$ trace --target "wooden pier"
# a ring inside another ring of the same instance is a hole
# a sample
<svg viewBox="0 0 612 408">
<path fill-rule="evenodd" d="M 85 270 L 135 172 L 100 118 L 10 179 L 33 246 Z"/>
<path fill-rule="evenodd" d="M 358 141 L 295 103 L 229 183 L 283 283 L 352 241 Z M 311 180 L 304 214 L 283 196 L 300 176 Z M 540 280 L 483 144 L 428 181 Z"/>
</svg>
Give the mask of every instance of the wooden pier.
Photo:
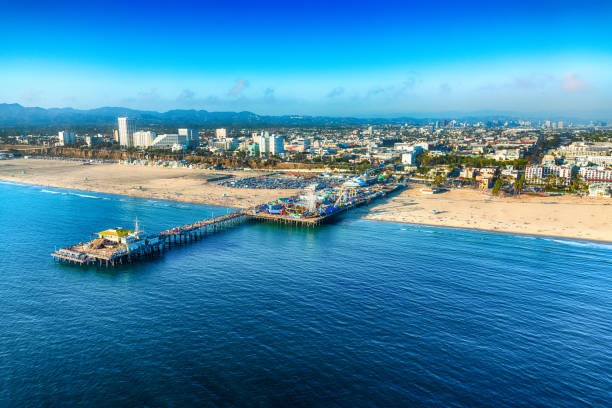
<svg viewBox="0 0 612 408">
<path fill-rule="evenodd" d="M 92 265 L 100 267 L 113 267 L 159 256 L 172 247 L 183 245 L 198 241 L 209 235 L 231 228 L 250 220 L 261 220 L 293 225 L 316 226 L 329 221 L 341 214 L 385 196 L 400 189 L 402 185 L 384 186 L 384 187 L 370 191 L 358 200 L 340 207 L 328 214 L 312 217 L 293 217 L 289 215 L 277 214 L 272 214 L 259 210 L 260 206 L 232 212 L 221 216 L 174 228 L 155 234 L 144 236 L 139 235 L 137 230 L 135 235 L 130 235 L 129 240 L 114 242 L 106 242 L 103 238 L 81 243 L 54 251 L 51 255 L 53 259 L 59 262 L 80 265 Z"/>
<path fill-rule="evenodd" d="M 93 265 L 101 267 L 113 267 L 159 256 L 172 247 L 179 246 L 198 241 L 209 235 L 231 228 L 248 220 L 248 215 L 241 210 L 221 216 L 174 228 L 155 234 L 146 236 L 130 245 L 119 245 L 102 248 L 94 248 L 92 242 L 84 242 L 65 248 L 54 251 L 51 255 L 55 261 L 78 265 Z M 132 251 L 129 247 L 135 247 Z"/>
<path fill-rule="evenodd" d="M 366 205 L 377 199 L 387 196 L 387 195 L 400 189 L 402 185 L 395 185 L 382 188 L 378 191 L 374 191 L 358 200 L 348 205 L 342 206 L 332 213 L 318 216 L 308 217 L 294 217 L 289 215 L 277 214 L 272 214 L 257 210 L 257 207 L 243 211 L 254 219 L 292 225 L 301 225 L 311 227 L 317 226 L 331 221 L 338 216 L 360 206 Z"/>
</svg>

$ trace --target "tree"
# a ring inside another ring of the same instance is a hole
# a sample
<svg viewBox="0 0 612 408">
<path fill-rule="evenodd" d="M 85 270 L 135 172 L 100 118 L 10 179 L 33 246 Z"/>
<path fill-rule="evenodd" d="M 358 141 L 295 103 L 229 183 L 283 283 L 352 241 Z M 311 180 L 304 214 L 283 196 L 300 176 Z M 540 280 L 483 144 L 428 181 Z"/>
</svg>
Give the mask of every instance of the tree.
<svg viewBox="0 0 612 408">
<path fill-rule="evenodd" d="M 514 184 L 514 190 L 515 194 L 519 194 L 521 193 L 524 186 L 525 180 L 525 173 L 522 173 L 520 177 L 516 179 L 515 183 Z"/>
<path fill-rule="evenodd" d="M 492 192 L 495 196 L 496 195 L 498 194 L 501 187 L 502 183 L 500 179 L 497 179 L 493 187 Z"/>
</svg>

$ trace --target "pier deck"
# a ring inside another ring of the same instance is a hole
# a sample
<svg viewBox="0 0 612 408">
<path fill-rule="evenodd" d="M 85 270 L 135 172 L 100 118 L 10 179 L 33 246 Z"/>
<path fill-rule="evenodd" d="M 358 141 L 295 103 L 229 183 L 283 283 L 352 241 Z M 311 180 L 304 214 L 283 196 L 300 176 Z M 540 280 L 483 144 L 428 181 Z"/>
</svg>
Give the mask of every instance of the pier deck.
<svg viewBox="0 0 612 408">
<path fill-rule="evenodd" d="M 236 211 L 217 217 L 169 229 L 156 234 L 139 237 L 134 240 L 124 243 L 110 244 L 106 242 L 102 245 L 96 245 L 96 241 L 84 242 L 51 252 L 53 259 L 60 262 L 81 265 L 96 265 L 100 267 L 111 267 L 161 255 L 167 250 L 175 246 L 182 245 L 203 239 L 206 236 L 235 226 L 252 219 L 297 225 L 315 226 L 327 222 L 341 214 L 355 208 L 371 202 L 401 188 L 401 184 L 372 190 L 358 200 L 340 207 L 332 213 L 311 217 L 298 217 L 280 214 L 272 214 L 261 211 L 257 207 Z"/>
<path fill-rule="evenodd" d="M 241 210 L 213 218 L 200 221 L 195 223 L 169 229 L 156 234 L 149 235 L 129 245 L 120 244 L 97 248 L 93 245 L 93 241 L 81 243 L 54 251 L 51 255 L 55 261 L 80 265 L 96 265 L 102 267 L 111 267 L 161 255 L 167 250 L 175 246 L 182 245 L 203 239 L 206 236 L 232 227 L 246 221 L 249 217 Z"/>
</svg>

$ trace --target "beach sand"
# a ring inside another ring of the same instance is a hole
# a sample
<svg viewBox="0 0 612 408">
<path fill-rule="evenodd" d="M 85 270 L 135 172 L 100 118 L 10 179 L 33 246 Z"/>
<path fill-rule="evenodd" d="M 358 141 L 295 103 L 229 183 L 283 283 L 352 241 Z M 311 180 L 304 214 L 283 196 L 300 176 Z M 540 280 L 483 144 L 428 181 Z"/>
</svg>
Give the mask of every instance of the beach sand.
<svg viewBox="0 0 612 408">
<path fill-rule="evenodd" d="M 422 195 L 419 185 L 403 191 L 378 205 L 372 206 L 365 218 L 376 220 L 401 222 L 526 234 L 542 235 L 593 240 L 612 241 L 612 199 L 587 197 L 565 196 L 544 197 L 523 195 L 519 197 L 495 197 L 490 194 L 470 189 L 455 189 L 435 195 Z"/>
<path fill-rule="evenodd" d="M 180 168 L 169 168 L 114 164 L 97 164 L 85 165 L 80 162 L 57 160 L 16 159 L 0 161 L 0 179 L 16 182 L 61 188 L 65 188 L 151 198 L 242 208 L 246 208 L 283 197 L 294 195 L 299 190 L 239 189 L 219 186 L 214 182 L 207 182 L 207 178 L 225 174 L 233 174 L 239 177 L 251 177 L 257 174 L 253 172 L 227 172 Z"/>
<path fill-rule="evenodd" d="M 459 189 L 433 195 L 422 195 L 420 186 L 404 190 L 365 209 L 365 219 L 466 228 L 516 233 L 607 241 L 612 242 L 612 199 L 567 196 L 559 197 L 536 197 L 524 195 L 518 198 L 499 198 L 479 191 Z M 111 164 L 99 164 L 85 165 L 79 162 L 54 160 L 16 159 L 0 161 L 0 179 L 9 181 L 55 187 L 206 204 L 244 208 L 296 194 L 299 190 L 275 190 L 239 189 L 218 186 L 215 182 L 207 182 L 206 178 L 221 174 L 233 174 L 239 177 L 254 176 L 254 172 L 225 172 L 190 169 L 179 169 Z"/>
</svg>

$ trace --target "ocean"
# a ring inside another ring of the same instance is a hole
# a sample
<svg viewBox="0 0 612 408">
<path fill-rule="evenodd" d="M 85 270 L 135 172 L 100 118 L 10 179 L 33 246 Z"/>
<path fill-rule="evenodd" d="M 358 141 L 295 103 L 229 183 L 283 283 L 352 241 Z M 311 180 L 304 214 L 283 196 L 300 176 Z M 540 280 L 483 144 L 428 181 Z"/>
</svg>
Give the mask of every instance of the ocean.
<svg viewBox="0 0 612 408">
<path fill-rule="evenodd" d="M 318 229 L 259 223 L 246 224 L 166 253 L 163 258 L 110 270 L 55 264 L 49 255 L 53 249 L 89 239 L 92 233 L 114 226 L 132 227 L 137 216 L 140 227 L 150 233 L 228 212 L 223 208 L 0 182 L 0 407 L 159 407 L 219 406 L 348 407 L 436 406 L 443 407 L 605 407 L 612 397 L 612 244 L 360 220 L 360 209 Z"/>
</svg>

